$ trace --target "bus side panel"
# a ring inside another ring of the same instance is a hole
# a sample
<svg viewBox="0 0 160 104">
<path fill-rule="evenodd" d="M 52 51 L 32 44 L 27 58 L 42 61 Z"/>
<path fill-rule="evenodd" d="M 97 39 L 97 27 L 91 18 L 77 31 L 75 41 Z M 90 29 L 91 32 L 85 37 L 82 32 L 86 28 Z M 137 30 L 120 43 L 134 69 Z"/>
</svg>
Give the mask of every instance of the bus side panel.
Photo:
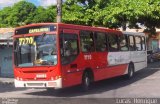
<svg viewBox="0 0 160 104">
<path fill-rule="evenodd" d="M 95 52 L 92 57 L 94 58 L 94 66 L 95 64 L 94 71 L 94 80 L 101 80 L 105 78 L 108 78 L 109 76 L 108 71 L 104 69 L 108 68 L 107 67 L 108 62 L 107 61 L 107 52 Z"/>
<path fill-rule="evenodd" d="M 131 52 L 130 53 L 130 57 L 132 58 L 130 58 L 132 62 L 134 62 L 135 71 L 141 70 L 142 69 L 146 67 L 147 67 L 147 62 L 146 55 L 146 51 L 133 51 Z"/>
<path fill-rule="evenodd" d="M 114 77 L 117 76 L 124 75 L 125 71 L 126 72 L 128 64 L 128 62 L 126 62 L 122 61 L 123 55 L 124 53 L 125 55 L 125 56 L 129 57 L 129 53 L 127 52 L 114 52 L 110 53 L 104 52 L 99 52 L 98 54 L 98 52 L 94 54 L 95 62 L 95 66 L 96 64 L 94 71 L 94 77 L 95 81 L 101 80 Z M 118 63 L 119 62 L 113 62 L 113 60 L 118 60 L 116 61 L 122 60 Z M 125 61 L 128 61 L 129 59 L 130 58 L 126 58 Z"/>
<path fill-rule="evenodd" d="M 114 77 L 122 75 L 124 75 L 125 71 L 126 72 L 128 64 L 124 64 L 122 65 L 112 66 L 104 68 L 97 70 L 94 71 L 95 75 L 94 73 L 95 77 L 95 81 L 101 80 Z"/>
<path fill-rule="evenodd" d="M 122 75 L 126 72 L 129 61 L 129 57 L 130 53 L 128 52 L 109 52 L 109 53 L 105 55 L 106 54 L 99 54 L 98 53 L 99 57 L 103 58 L 104 61 L 106 58 L 106 66 L 99 69 L 96 69 L 95 74 L 95 80 L 99 80 L 113 77 Z M 101 63 L 102 64 L 101 62 L 97 61 L 97 63 Z M 102 66 L 101 64 L 100 66 Z"/>
<path fill-rule="evenodd" d="M 63 87 L 67 87 L 76 85 L 81 84 L 82 80 L 82 76 L 85 69 L 85 68 L 89 67 L 93 65 L 93 63 L 88 60 L 84 60 L 84 54 L 80 53 L 75 60 L 71 63 L 67 65 L 63 66 L 62 65 L 63 79 L 64 79 L 63 82 Z"/>
</svg>

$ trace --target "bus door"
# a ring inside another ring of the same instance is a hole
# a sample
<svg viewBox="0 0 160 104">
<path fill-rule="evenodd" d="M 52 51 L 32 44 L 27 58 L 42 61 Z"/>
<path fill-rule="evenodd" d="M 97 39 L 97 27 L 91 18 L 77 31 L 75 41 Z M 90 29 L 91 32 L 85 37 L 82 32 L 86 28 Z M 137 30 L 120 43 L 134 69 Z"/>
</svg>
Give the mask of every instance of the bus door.
<svg viewBox="0 0 160 104">
<path fill-rule="evenodd" d="M 95 42 L 95 46 L 96 52 L 94 52 L 93 56 L 95 60 L 94 66 L 95 64 L 96 73 L 99 73 L 95 75 L 95 79 L 99 79 L 98 80 L 106 78 L 108 73 L 107 72 L 106 68 L 107 66 L 107 41 L 106 34 L 102 32 L 95 32 L 94 35 Z"/>
<path fill-rule="evenodd" d="M 63 82 L 64 87 L 65 87 L 78 84 L 78 81 L 80 84 L 80 76 L 79 71 L 80 73 L 79 67 L 80 59 L 78 58 L 79 54 L 79 47 L 78 38 L 79 40 L 78 36 L 79 32 L 78 30 L 67 29 L 63 29 L 60 35 L 60 45 L 61 59 L 61 63 L 62 67 L 60 68 L 62 68 L 63 78 L 64 79 Z"/>
</svg>

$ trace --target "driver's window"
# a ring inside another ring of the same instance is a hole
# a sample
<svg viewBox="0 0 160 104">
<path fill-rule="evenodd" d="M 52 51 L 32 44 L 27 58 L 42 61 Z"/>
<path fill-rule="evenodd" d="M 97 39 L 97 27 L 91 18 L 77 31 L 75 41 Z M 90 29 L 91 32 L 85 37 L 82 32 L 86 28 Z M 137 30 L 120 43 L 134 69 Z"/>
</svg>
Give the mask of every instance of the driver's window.
<svg viewBox="0 0 160 104">
<path fill-rule="evenodd" d="M 61 34 L 60 37 L 60 42 L 61 56 L 61 63 L 64 64 L 68 64 L 74 60 L 77 56 L 79 52 L 78 47 L 78 36 L 75 34 Z"/>
</svg>

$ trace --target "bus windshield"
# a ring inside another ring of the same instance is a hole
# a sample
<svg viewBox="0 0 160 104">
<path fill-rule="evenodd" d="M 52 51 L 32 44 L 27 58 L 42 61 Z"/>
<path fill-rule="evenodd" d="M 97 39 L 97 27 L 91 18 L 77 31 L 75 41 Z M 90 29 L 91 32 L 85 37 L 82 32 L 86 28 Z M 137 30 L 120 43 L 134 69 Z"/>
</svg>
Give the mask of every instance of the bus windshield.
<svg viewBox="0 0 160 104">
<path fill-rule="evenodd" d="M 56 39 L 56 35 L 46 34 L 41 34 L 43 35 L 27 37 L 20 38 L 16 38 L 14 42 L 14 53 L 15 65 L 19 67 L 23 67 L 38 66 L 52 65 L 56 65 L 57 63 L 57 56 Z"/>
</svg>

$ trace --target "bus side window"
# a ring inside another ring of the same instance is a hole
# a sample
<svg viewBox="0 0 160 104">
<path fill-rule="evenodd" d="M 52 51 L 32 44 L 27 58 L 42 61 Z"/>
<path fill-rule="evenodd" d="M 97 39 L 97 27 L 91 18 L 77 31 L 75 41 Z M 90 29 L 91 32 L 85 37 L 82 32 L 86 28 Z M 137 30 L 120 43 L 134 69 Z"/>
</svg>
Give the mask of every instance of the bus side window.
<svg viewBox="0 0 160 104">
<path fill-rule="evenodd" d="M 87 31 L 81 31 L 80 36 L 81 48 L 82 52 L 91 52 L 95 51 L 94 42 L 93 32 Z"/>
<path fill-rule="evenodd" d="M 137 51 L 141 51 L 142 50 L 142 46 L 141 37 L 139 36 L 135 36 L 136 49 Z"/>
<path fill-rule="evenodd" d="M 106 37 L 105 33 L 96 32 L 95 35 L 96 51 L 101 52 L 102 52 L 106 51 L 107 45 L 106 41 Z"/>
<path fill-rule="evenodd" d="M 72 62 L 77 56 L 79 52 L 78 43 L 78 35 L 74 34 L 61 34 L 60 37 L 60 42 L 61 56 L 61 63 L 64 64 L 68 64 Z"/>
<path fill-rule="evenodd" d="M 120 51 L 128 51 L 128 37 L 123 35 L 120 35 L 119 37 L 119 41 Z"/>
<path fill-rule="evenodd" d="M 145 51 L 146 49 L 145 41 L 145 37 L 143 35 L 142 39 L 141 44 L 142 42 L 142 50 Z"/>
<path fill-rule="evenodd" d="M 135 51 L 135 43 L 134 36 L 129 36 L 129 50 L 131 51 Z"/>
<path fill-rule="evenodd" d="M 114 34 L 109 34 L 108 37 L 108 42 L 109 50 L 110 52 L 114 52 L 118 51 L 118 36 Z"/>
</svg>

